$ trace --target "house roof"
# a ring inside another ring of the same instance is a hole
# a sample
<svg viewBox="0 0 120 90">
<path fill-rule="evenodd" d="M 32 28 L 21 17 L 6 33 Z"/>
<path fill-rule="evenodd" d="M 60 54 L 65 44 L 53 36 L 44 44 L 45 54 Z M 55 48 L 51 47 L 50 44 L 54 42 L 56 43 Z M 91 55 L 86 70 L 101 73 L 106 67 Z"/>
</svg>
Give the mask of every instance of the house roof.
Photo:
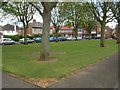
<svg viewBox="0 0 120 90">
<path fill-rule="evenodd" d="M 23 30 L 25 28 L 23 27 L 19 27 L 19 30 Z"/>
<path fill-rule="evenodd" d="M 6 24 L 6 25 L 2 27 L 3 32 L 5 30 L 14 30 L 14 26 L 9 24 Z M 18 29 L 20 27 L 17 26 L 16 28 Z"/>
<path fill-rule="evenodd" d="M 33 22 L 28 24 L 32 26 L 32 28 L 42 28 L 43 27 L 43 23 L 39 22 Z"/>
<path fill-rule="evenodd" d="M 73 25 L 72 27 L 67 27 L 63 26 L 65 27 L 61 27 L 61 30 L 65 30 L 74 29 Z"/>
</svg>

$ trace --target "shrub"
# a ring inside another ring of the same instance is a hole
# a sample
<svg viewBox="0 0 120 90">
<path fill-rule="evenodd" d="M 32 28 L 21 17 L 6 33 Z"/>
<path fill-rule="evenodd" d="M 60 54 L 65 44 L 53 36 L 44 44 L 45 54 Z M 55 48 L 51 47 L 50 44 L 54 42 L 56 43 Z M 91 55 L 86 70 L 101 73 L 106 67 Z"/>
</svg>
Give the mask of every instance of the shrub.
<svg viewBox="0 0 120 90">
<path fill-rule="evenodd" d="M 34 37 L 42 37 L 42 34 L 35 34 Z"/>
<path fill-rule="evenodd" d="M 56 37 L 56 35 L 55 34 L 51 34 L 50 37 Z M 58 37 L 61 37 L 63 35 L 59 34 L 58 33 Z"/>
<path fill-rule="evenodd" d="M 32 39 L 36 36 L 27 36 L 28 38 Z"/>
<path fill-rule="evenodd" d="M 23 35 L 19 35 L 19 38 L 22 39 L 23 37 Z"/>
<path fill-rule="evenodd" d="M 62 37 L 62 35 L 60 34 L 58 34 L 58 37 Z"/>
<path fill-rule="evenodd" d="M 10 35 L 4 35 L 4 38 L 10 38 L 15 41 L 19 41 L 20 37 L 19 39 L 19 35 L 14 36 Z"/>
<path fill-rule="evenodd" d="M 55 35 L 51 34 L 50 33 L 50 37 L 55 37 Z"/>
</svg>

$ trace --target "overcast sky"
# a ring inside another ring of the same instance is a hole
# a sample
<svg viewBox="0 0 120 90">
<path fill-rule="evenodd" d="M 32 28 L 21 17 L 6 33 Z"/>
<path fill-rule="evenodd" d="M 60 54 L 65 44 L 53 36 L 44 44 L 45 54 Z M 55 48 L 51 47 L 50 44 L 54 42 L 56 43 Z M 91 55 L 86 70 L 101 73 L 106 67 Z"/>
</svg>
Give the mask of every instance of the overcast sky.
<svg viewBox="0 0 120 90">
<path fill-rule="evenodd" d="M 14 24 L 14 22 L 18 21 L 16 20 L 11 20 L 11 18 L 8 18 L 4 20 L 1 22 L 0 20 L 0 25 L 3 26 L 7 24 Z M 38 14 L 40 13 L 35 13 L 34 17 L 32 18 L 34 19 L 38 22 L 44 23 L 43 22 L 42 17 Z M 117 23 L 113 22 L 110 22 L 105 25 L 108 26 L 112 28 L 116 28 L 115 27 Z M 21 26 L 23 25 L 19 23 L 18 22 L 18 26 L 22 27 Z M 33 20 L 29 21 L 32 22 L 32 21 Z"/>
</svg>

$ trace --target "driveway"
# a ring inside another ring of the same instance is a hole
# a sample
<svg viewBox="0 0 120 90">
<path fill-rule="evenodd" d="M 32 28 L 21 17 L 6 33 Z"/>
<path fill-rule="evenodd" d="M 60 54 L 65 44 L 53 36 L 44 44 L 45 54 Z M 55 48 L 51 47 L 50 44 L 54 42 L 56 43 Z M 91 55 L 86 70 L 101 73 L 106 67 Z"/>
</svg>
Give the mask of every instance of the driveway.
<svg viewBox="0 0 120 90">
<path fill-rule="evenodd" d="M 74 75 L 66 77 L 65 79 L 60 81 L 61 82 L 56 83 L 53 85 L 47 88 L 118 88 L 118 54 L 115 54 L 111 56 L 104 60 L 99 62 L 99 63 L 89 66 L 88 67 L 81 70 L 75 73 Z"/>
</svg>

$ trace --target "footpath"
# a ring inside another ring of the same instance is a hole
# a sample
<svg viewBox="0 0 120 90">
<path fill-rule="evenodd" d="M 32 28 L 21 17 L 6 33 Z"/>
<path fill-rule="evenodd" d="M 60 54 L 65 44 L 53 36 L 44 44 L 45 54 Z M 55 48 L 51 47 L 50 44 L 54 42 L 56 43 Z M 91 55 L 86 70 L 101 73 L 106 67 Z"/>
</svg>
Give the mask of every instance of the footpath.
<svg viewBox="0 0 120 90">
<path fill-rule="evenodd" d="M 81 70 L 77 72 L 73 75 L 68 77 L 63 80 L 59 81 L 61 82 L 56 83 L 48 88 L 118 88 L 118 53 L 115 54 L 102 61 L 100 61 L 100 62 L 93 65 L 89 66 L 88 67 Z"/>
</svg>

